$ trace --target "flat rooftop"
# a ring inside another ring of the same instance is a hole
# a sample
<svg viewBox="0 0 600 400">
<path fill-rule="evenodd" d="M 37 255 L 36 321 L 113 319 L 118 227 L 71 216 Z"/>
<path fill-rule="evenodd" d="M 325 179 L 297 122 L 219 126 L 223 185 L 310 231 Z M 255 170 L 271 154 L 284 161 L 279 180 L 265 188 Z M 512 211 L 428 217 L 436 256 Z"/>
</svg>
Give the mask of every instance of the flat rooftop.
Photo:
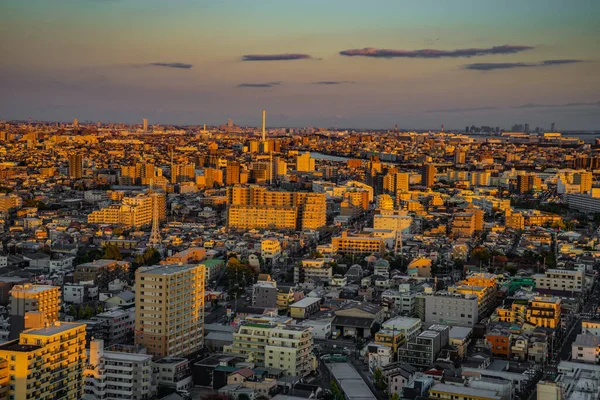
<svg viewBox="0 0 600 400">
<path fill-rule="evenodd" d="M 7 342 L 0 345 L 0 350 L 4 351 L 21 352 L 30 352 L 41 348 L 41 346 L 32 345 L 26 344 L 19 344 L 19 340 L 12 340 L 14 341 Z"/>
<path fill-rule="evenodd" d="M 356 370 L 350 363 L 346 362 L 347 363 L 326 363 L 327 368 L 329 369 L 334 377 L 349 400 L 372 400 L 376 398 L 367 385 Z"/>
<path fill-rule="evenodd" d="M 188 271 L 196 268 L 196 265 L 186 264 L 182 265 L 175 264 L 171 265 L 161 265 L 148 267 L 144 267 L 140 268 L 140 273 L 146 274 L 159 275 L 169 275 L 174 274 L 178 272 Z"/>
<path fill-rule="evenodd" d="M 58 326 L 54 324 L 47 327 L 30 329 L 21 333 L 24 335 L 31 335 L 50 336 L 62 333 L 75 328 L 81 327 L 85 327 L 85 324 L 80 323 L 76 323 L 60 322 Z"/>
</svg>

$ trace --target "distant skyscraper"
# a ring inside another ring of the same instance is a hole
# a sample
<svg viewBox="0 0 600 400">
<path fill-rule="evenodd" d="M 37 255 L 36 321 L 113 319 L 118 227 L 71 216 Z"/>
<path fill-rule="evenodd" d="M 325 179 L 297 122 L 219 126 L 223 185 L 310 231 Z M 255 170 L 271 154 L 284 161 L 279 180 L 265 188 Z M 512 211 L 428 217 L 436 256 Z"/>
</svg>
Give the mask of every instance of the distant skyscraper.
<svg viewBox="0 0 600 400">
<path fill-rule="evenodd" d="M 315 160 L 311 157 L 310 152 L 306 152 L 302 154 L 297 156 L 296 161 L 296 170 L 300 172 L 310 172 L 315 170 Z"/>
<path fill-rule="evenodd" d="M 78 128 L 78 119 L 76 118 L 74 118 L 73 122 L 73 126 L 74 128 Z"/>
<path fill-rule="evenodd" d="M 146 132 L 148 131 L 148 121 L 145 117 L 143 120 L 143 131 Z"/>
<path fill-rule="evenodd" d="M 430 187 L 434 185 L 435 181 L 436 167 L 432 164 L 426 164 L 422 166 L 421 175 L 421 185 L 428 187 Z"/>
<path fill-rule="evenodd" d="M 233 126 L 233 120 L 230 118 L 228 118 L 227 122 L 227 126 L 228 128 L 232 128 Z"/>
<path fill-rule="evenodd" d="M 455 151 L 454 158 L 454 164 L 457 165 L 461 165 L 465 164 L 466 160 L 466 155 L 465 151 L 461 150 L 462 149 L 458 149 Z"/>
<path fill-rule="evenodd" d="M 555 132 L 555 122 L 552 122 L 551 125 L 550 131 L 553 132 Z"/>
<path fill-rule="evenodd" d="M 228 185 L 239 184 L 240 182 L 240 163 L 236 161 L 229 161 L 226 166 L 225 183 Z"/>
<path fill-rule="evenodd" d="M 73 154 L 69 156 L 69 176 L 76 179 L 81 178 L 83 175 L 83 160 L 81 154 Z"/>
<path fill-rule="evenodd" d="M 529 133 L 529 124 L 527 123 L 525 124 L 524 125 L 524 131 L 525 133 Z"/>
<path fill-rule="evenodd" d="M 266 110 L 262 110 L 262 141 L 265 142 L 266 138 Z"/>
</svg>

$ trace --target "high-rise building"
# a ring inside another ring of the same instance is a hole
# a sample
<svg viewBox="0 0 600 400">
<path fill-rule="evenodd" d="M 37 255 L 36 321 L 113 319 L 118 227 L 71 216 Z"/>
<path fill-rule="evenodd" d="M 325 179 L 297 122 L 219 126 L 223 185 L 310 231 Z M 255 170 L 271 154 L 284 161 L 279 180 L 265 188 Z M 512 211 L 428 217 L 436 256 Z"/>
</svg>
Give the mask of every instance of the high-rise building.
<svg viewBox="0 0 600 400">
<path fill-rule="evenodd" d="M 74 128 L 78 128 L 79 124 L 78 126 L 78 119 L 76 118 L 74 118 L 73 122 L 73 126 Z"/>
<path fill-rule="evenodd" d="M 225 176 L 225 181 L 226 185 L 240 184 L 240 163 L 236 161 L 228 161 L 227 164 Z"/>
<path fill-rule="evenodd" d="M 143 132 L 148 132 L 148 121 L 145 117 L 143 120 Z"/>
<path fill-rule="evenodd" d="M 315 160 L 311 157 L 310 152 L 305 152 L 305 153 L 298 155 L 296 159 L 296 170 L 299 172 L 311 172 L 315 170 Z"/>
<path fill-rule="evenodd" d="M 552 122 L 551 125 L 550 132 L 555 132 L 555 122 Z"/>
<path fill-rule="evenodd" d="M 407 192 L 409 189 L 409 174 L 405 172 L 395 172 L 386 174 L 383 178 L 383 191 L 394 194 L 399 191 L 402 192 Z"/>
<path fill-rule="evenodd" d="M 326 225 L 326 195 L 322 193 L 274 191 L 258 186 L 234 186 L 227 189 L 228 216 L 228 226 L 233 228 L 246 229 L 288 229 L 292 230 L 301 229 L 318 229 Z"/>
<path fill-rule="evenodd" d="M 540 189 L 542 184 L 541 179 L 534 174 L 526 174 L 524 175 L 518 175 L 517 180 L 516 191 L 521 194 L 530 192 L 531 191 Z"/>
<path fill-rule="evenodd" d="M 7 360 L 9 368 L 10 382 L 8 393 L 8 398 L 18 400 L 34 399 L 41 400 L 66 399 L 73 400 L 83 399 L 83 372 L 86 359 L 86 325 L 81 323 L 69 323 L 57 321 L 49 325 L 38 325 L 21 333 L 19 339 L 0 344 L 0 358 Z"/>
<path fill-rule="evenodd" d="M 421 185 L 425 186 L 426 187 L 430 187 L 434 185 L 435 181 L 436 167 L 432 164 L 426 164 L 422 166 L 421 173 Z"/>
<path fill-rule="evenodd" d="M 466 163 L 466 152 L 460 149 L 457 149 L 454 154 L 454 164 L 457 165 L 462 165 Z"/>
<path fill-rule="evenodd" d="M 104 341 L 100 339 L 92 339 L 90 343 L 88 362 L 83 373 L 85 378 L 83 400 L 119 399 L 145 400 L 153 397 L 156 392 L 156 386 L 153 378 L 152 363 L 152 355 L 135 353 L 128 351 L 115 351 L 104 348 Z"/>
<path fill-rule="evenodd" d="M 593 180 L 593 176 L 592 172 L 586 171 L 582 171 L 577 173 L 573 177 L 573 184 L 580 184 L 580 193 L 589 193 L 592 187 Z"/>
<path fill-rule="evenodd" d="M 69 177 L 77 179 L 82 178 L 83 174 L 83 159 L 81 154 L 71 154 L 69 157 Z"/>
<path fill-rule="evenodd" d="M 194 164 L 172 164 L 171 179 L 171 183 L 193 182 L 195 178 L 195 168 Z"/>
<path fill-rule="evenodd" d="M 200 350 L 203 345 L 204 305 L 205 276 L 204 265 L 164 265 L 139 268 L 136 272 L 136 292 L 135 343 L 144 345 L 148 349 L 148 353 L 157 357 L 176 356 L 187 356 Z"/>
<path fill-rule="evenodd" d="M 48 323 L 52 323 L 58 320 L 60 307 L 60 288 L 57 286 L 24 284 L 26 285 L 15 285 L 10 292 L 10 315 L 11 327 L 10 338 L 14 339 L 18 338 L 20 333 L 25 329 L 26 323 L 25 319 L 28 313 L 40 313 Z"/>
</svg>

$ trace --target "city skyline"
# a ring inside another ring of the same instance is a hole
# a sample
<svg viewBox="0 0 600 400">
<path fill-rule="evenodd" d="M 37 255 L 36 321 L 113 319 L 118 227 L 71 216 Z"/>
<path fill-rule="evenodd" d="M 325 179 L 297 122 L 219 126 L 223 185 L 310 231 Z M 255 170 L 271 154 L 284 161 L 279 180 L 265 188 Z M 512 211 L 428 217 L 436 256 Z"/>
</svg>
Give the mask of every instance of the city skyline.
<svg viewBox="0 0 600 400">
<path fill-rule="evenodd" d="M 4 1 L 0 18 L 3 33 L 0 43 L 4 56 L 0 64 L 0 89 L 5 94 L 0 101 L 2 120 L 85 120 L 135 123 L 145 117 L 152 123 L 187 125 L 206 124 L 216 125 L 230 117 L 240 125 L 258 126 L 260 109 L 269 109 L 269 126 L 329 126 L 383 129 L 397 126 L 431 130 L 442 125 L 454 129 L 474 124 L 507 127 L 517 122 L 548 128 L 550 121 L 565 130 L 596 129 L 600 122 L 600 76 L 595 55 L 600 53 L 600 46 L 595 39 L 600 31 L 600 23 L 593 17 L 600 12 L 600 3 L 582 0 L 564 4 L 560 1 L 537 1 L 484 4 L 468 1 L 419 3 L 380 1 L 373 4 L 334 1 L 323 4 L 309 1 L 301 4 L 265 1 L 216 3 L 179 1 L 166 5 L 162 2 L 141 0 L 28 2 Z"/>
</svg>

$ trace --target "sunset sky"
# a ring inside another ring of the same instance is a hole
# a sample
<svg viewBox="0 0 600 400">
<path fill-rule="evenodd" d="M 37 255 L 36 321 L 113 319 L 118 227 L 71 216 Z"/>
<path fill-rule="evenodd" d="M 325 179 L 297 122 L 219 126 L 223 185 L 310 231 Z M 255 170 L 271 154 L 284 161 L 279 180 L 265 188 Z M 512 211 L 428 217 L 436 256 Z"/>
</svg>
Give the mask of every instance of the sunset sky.
<svg viewBox="0 0 600 400">
<path fill-rule="evenodd" d="M 238 124 L 259 125 L 261 108 L 269 110 L 268 126 L 309 126 L 375 128 L 399 127 L 425 129 L 445 127 L 464 129 L 465 125 L 490 125 L 508 128 L 516 122 L 549 128 L 551 121 L 560 129 L 600 129 L 600 0 L 412 0 L 252 0 L 0 0 L 0 119 L 62 120 L 136 122 L 146 116 L 151 124 L 222 124 L 229 116 Z"/>
</svg>

